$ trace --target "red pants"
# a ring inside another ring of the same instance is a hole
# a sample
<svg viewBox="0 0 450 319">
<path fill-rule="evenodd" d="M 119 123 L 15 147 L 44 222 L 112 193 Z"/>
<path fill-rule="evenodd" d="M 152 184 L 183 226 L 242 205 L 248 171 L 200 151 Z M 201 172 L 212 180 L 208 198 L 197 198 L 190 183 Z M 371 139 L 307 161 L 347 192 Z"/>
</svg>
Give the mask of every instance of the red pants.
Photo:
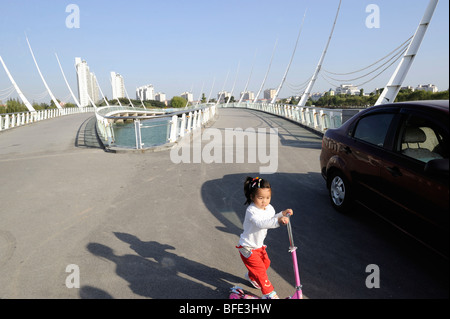
<svg viewBox="0 0 450 319">
<path fill-rule="evenodd" d="M 269 280 L 266 272 L 270 265 L 270 260 L 267 254 L 265 247 L 264 246 L 261 248 L 252 250 L 252 254 L 247 258 L 240 253 L 241 258 L 245 265 L 248 270 L 249 278 L 257 282 L 261 288 L 263 294 L 267 294 L 273 292 L 274 288 Z"/>
</svg>

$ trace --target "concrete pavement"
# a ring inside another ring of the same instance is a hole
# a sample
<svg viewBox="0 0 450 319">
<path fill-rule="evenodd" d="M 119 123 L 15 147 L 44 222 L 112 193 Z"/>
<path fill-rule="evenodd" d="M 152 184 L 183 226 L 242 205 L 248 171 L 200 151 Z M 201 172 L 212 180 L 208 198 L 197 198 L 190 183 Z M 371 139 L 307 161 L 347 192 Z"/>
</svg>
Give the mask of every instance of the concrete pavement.
<svg viewBox="0 0 450 319">
<path fill-rule="evenodd" d="M 236 283 L 253 293 L 259 292 L 247 286 L 244 277 L 245 269 L 235 248 L 240 233 L 245 210 L 242 187 L 245 176 L 259 176 L 260 163 L 173 163 L 169 151 L 142 153 L 106 153 L 92 139 L 88 139 L 92 114 L 79 114 L 46 121 L 0 133 L 0 298 L 227 298 L 229 288 Z M 220 109 L 218 120 L 210 126 L 222 132 L 227 128 L 279 128 L 278 172 L 267 176 L 273 187 L 273 205 L 277 211 L 287 208 L 294 208 L 293 227 L 305 297 L 313 298 L 448 298 L 448 276 L 443 278 L 433 257 L 422 251 L 405 239 L 373 217 L 364 215 L 355 217 L 336 214 L 329 205 L 327 194 L 319 169 L 320 138 L 284 119 L 254 111 L 235 109 Z M 280 296 L 285 297 L 293 292 L 293 275 L 285 227 L 269 231 L 266 242 L 272 262 L 269 276 Z M 368 289 L 365 284 L 367 264 L 378 264 L 382 272 L 382 289 Z M 74 273 L 68 265 L 76 265 L 79 270 L 79 288 L 67 288 L 67 281 Z M 420 261 L 425 256 L 432 264 Z"/>
</svg>

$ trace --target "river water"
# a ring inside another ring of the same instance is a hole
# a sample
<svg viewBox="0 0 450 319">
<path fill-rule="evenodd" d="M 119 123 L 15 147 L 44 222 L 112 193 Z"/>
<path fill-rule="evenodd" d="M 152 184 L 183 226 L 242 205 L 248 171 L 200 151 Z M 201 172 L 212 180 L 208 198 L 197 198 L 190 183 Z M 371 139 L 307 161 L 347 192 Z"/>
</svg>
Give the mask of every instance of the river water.
<svg viewBox="0 0 450 319">
<path fill-rule="evenodd" d="M 144 148 L 155 146 L 162 145 L 168 142 L 171 117 L 161 118 L 141 121 L 141 137 Z M 115 138 L 114 146 L 126 148 L 136 148 L 135 128 L 134 123 L 115 123 L 113 126 Z"/>
</svg>

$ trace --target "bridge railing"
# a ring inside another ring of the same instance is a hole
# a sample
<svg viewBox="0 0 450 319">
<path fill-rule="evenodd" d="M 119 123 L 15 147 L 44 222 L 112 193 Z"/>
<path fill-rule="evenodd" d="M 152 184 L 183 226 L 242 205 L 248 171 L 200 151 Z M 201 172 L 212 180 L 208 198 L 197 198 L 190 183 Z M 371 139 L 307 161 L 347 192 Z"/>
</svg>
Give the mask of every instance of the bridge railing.
<svg viewBox="0 0 450 319">
<path fill-rule="evenodd" d="M 97 121 L 97 129 L 103 143 L 107 147 L 120 147 L 140 149 L 148 148 L 176 142 L 179 139 L 201 127 L 214 118 L 216 111 L 216 105 L 212 104 L 202 104 L 195 108 L 175 109 L 164 110 L 158 109 L 160 114 L 155 114 L 156 110 L 152 110 L 141 108 L 131 108 L 109 107 L 99 108 L 96 113 Z M 117 126 L 116 122 L 133 123 L 133 128 L 128 130 L 128 135 L 133 135 L 120 145 L 119 138 L 115 132 L 121 128 Z M 156 143 L 152 138 L 151 134 L 144 130 L 152 130 L 162 136 Z M 129 113 L 125 116 L 119 113 Z"/>
<path fill-rule="evenodd" d="M 330 109 L 314 107 L 300 107 L 295 105 L 260 103 L 230 103 L 226 104 L 220 104 L 220 107 L 235 107 L 253 109 L 273 114 L 284 117 L 308 127 L 321 134 L 323 134 L 327 129 L 338 128 L 349 118 L 360 111 L 360 109 Z"/>
<path fill-rule="evenodd" d="M 0 131 L 5 130 L 24 125 L 44 120 L 58 117 L 73 114 L 91 112 L 95 111 L 93 107 L 85 107 L 81 108 L 75 107 L 69 107 L 71 108 L 55 109 L 49 109 L 41 110 L 33 112 L 24 112 L 10 113 L 0 114 Z"/>
</svg>

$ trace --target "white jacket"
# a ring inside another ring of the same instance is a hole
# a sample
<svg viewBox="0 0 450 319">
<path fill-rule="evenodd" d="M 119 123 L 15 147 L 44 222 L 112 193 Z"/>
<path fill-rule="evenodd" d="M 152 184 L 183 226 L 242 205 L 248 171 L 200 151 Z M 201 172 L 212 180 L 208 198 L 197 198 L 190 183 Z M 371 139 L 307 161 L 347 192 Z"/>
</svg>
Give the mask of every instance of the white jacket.
<svg viewBox="0 0 450 319">
<path fill-rule="evenodd" d="M 260 209 L 256 207 L 252 202 L 248 207 L 246 211 L 245 219 L 243 225 L 244 230 L 240 237 L 239 245 L 244 247 L 248 247 L 252 249 L 256 249 L 261 248 L 264 244 L 264 240 L 266 236 L 268 228 L 269 229 L 275 228 L 279 227 L 278 218 L 283 216 L 282 212 L 276 214 L 274 209 L 272 205 L 268 205 L 265 210 Z"/>
</svg>

